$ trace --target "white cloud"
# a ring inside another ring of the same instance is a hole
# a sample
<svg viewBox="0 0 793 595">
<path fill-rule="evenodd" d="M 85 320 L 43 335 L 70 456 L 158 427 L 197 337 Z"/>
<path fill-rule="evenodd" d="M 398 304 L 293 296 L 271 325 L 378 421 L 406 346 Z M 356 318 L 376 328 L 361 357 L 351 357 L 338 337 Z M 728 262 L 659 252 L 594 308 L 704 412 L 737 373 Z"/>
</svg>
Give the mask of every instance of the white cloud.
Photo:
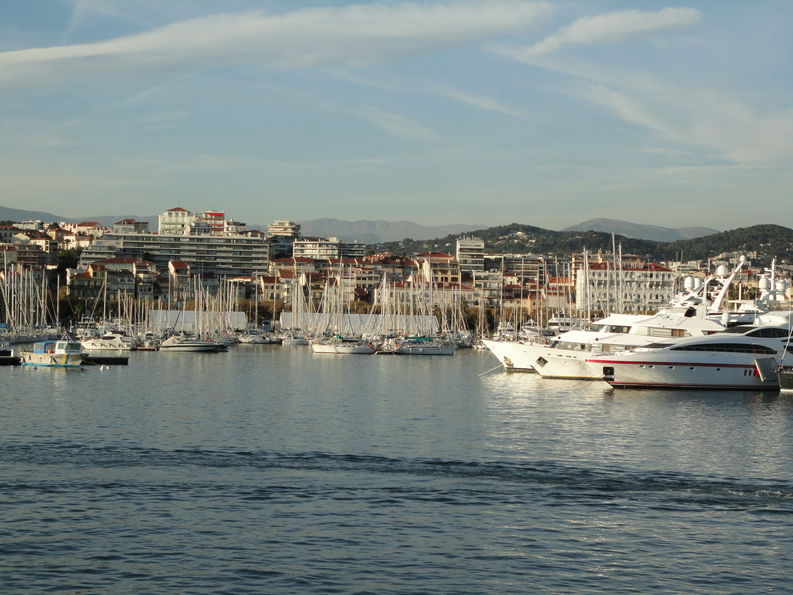
<svg viewBox="0 0 793 595">
<path fill-rule="evenodd" d="M 793 154 L 793 111 L 764 114 L 741 102 L 723 98 L 711 92 L 681 89 L 668 85 L 653 84 L 646 78 L 643 84 L 617 90 L 604 85 L 587 83 L 575 91 L 568 91 L 568 95 L 603 106 L 627 122 L 656 131 L 666 139 L 687 147 L 697 147 L 710 151 L 709 157 L 727 159 L 742 165 L 757 165 L 787 162 Z"/>
<path fill-rule="evenodd" d="M 657 12 L 630 10 L 619 11 L 590 17 L 583 17 L 561 29 L 554 35 L 548 37 L 523 51 L 524 57 L 531 57 L 549 53 L 568 46 L 617 42 L 643 34 L 649 34 L 688 27 L 701 23 L 702 15 L 699 10 L 687 8 L 666 8 Z"/>
<path fill-rule="evenodd" d="M 515 108 L 504 105 L 494 99 L 489 97 L 460 92 L 447 88 L 439 88 L 438 92 L 446 96 L 474 106 L 483 109 L 496 112 L 501 114 L 528 121 L 528 119 L 524 112 Z"/>
<path fill-rule="evenodd" d="M 357 114 L 382 131 L 392 136 L 407 138 L 415 140 L 431 140 L 438 137 L 432 130 L 413 120 L 400 116 L 395 115 L 374 106 L 364 106 L 357 113 Z"/>
<path fill-rule="evenodd" d="M 662 138 L 673 143 L 672 150 L 695 150 L 713 159 L 726 159 L 740 165 L 753 166 L 787 162 L 793 154 L 793 110 L 770 112 L 757 109 L 746 103 L 746 95 L 740 98 L 732 98 L 728 91 L 720 92 L 707 89 L 672 72 L 663 80 L 648 72 L 628 70 L 620 64 L 599 64 L 579 54 L 553 54 L 554 50 L 569 46 L 622 40 L 629 37 L 690 26 L 701 22 L 703 16 L 696 9 L 668 8 L 657 12 L 623 11 L 579 19 L 555 34 L 529 48 L 517 49 L 498 47 L 489 48 L 494 52 L 527 64 L 567 75 L 571 79 L 558 83 L 552 91 L 601 106 L 626 122 L 654 131 Z"/>
<path fill-rule="evenodd" d="M 175 23 L 152 31 L 96 43 L 32 49 L 0 53 L 0 82 L 18 78 L 38 80 L 54 74 L 69 75 L 82 70 L 99 74 L 135 71 L 151 71 L 211 68 L 240 63 L 255 63 L 288 68 L 339 65 L 369 65 L 410 55 L 473 43 L 492 35 L 526 30 L 540 16 L 553 10 L 546 2 L 523 2 L 516 0 L 494 0 L 489 2 L 458 2 L 375 4 L 346 6 L 341 8 L 307 8 L 280 15 L 269 15 L 259 12 L 214 15 Z"/>
</svg>

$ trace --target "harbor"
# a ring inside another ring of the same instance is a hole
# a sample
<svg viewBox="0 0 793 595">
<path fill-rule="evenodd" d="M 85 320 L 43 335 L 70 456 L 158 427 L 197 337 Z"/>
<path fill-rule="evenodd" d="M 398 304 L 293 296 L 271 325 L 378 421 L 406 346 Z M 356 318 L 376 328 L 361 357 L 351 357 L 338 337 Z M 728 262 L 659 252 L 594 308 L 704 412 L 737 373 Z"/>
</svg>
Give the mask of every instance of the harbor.
<svg viewBox="0 0 793 595">
<path fill-rule="evenodd" d="M 77 372 L 16 367 L 2 370 L 4 414 L 0 420 L 0 445 L 5 543 L 0 563 L 7 591 L 43 591 L 55 587 L 84 591 L 114 589 L 132 592 L 182 584 L 197 592 L 218 592 L 232 579 L 237 589 L 255 592 L 388 591 L 396 583 L 400 591 L 517 593 L 529 583 L 544 591 L 598 590 L 606 579 L 610 588 L 710 593 L 735 587 L 756 592 L 784 591 L 793 570 L 789 558 L 776 554 L 787 529 L 779 520 L 792 513 L 793 400 L 770 391 L 618 391 L 603 382 L 547 381 L 534 374 L 481 374 L 496 364 L 486 350 L 460 350 L 452 357 L 331 357 L 315 355 L 309 346 L 239 345 L 223 353 L 132 352 L 127 366 L 83 367 Z M 716 569 L 708 563 L 712 555 L 722 561 Z M 206 568 L 207 555 L 218 563 Z"/>
</svg>

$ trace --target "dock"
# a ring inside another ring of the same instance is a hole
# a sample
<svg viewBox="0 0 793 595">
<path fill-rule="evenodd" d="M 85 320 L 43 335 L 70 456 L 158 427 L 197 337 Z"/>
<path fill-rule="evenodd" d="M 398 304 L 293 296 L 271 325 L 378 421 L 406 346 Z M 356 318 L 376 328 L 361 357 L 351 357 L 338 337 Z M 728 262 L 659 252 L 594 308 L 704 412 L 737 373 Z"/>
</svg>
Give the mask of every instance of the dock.
<svg viewBox="0 0 793 595">
<path fill-rule="evenodd" d="M 82 365 L 95 365 L 99 366 L 106 365 L 128 365 L 129 360 L 129 356 L 123 356 L 89 355 L 83 355 L 82 360 Z"/>
</svg>

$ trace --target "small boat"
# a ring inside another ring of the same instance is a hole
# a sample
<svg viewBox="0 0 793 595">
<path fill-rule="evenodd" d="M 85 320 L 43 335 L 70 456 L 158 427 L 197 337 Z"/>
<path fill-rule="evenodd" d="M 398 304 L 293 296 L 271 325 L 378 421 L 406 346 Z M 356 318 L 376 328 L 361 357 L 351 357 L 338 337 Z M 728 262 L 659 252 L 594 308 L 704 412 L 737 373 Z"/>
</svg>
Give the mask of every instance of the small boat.
<svg viewBox="0 0 793 595">
<path fill-rule="evenodd" d="M 77 368 L 81 365 L 83 352 L 81 342 L 63 339 L 58 341 L 35 342 L 33 351 L 22 351 L 20 354 L 21 364 L 27 366 L 55 367 L 64 368 Z"/>
<path fill-rule="evenodd" d="M 175 335 L 163 341 L 160 347 L 160 351 L 183 352 L 210 352 L 225 351 L 226 347 L 221 343 L 185 336 Z"/>
<path fill-rule="evenodd" d="M 362 340 L 345 339 L 337 336 L 332 338 L 316 342 L 312 344 L 312 349 L 314 353 L 321 354 L 374 354 L 375 351 L 371 343 L 368 343 Z"/>
<path fill-rule="evenodd" d="M 456 347 L 453 343 L 449 343 L 432 339 L 428 337 L 412 337 L 404 340 L 398 344 L 394 350 L 394 354 L 399 355 L 454 355 Z"/>
<path fill-rule="evenodd" d="M 97 338 L 90 338 L 82 340 L 81 343 L 84 349 L 91 352 L 98 351 L 115 351 L 134 350 L 138 348 L 133 337 L 126 336 L 117 332 L 108 332 Z"/>
<path fill-rule="evenodd" d="M 288 346 L 299 346 L 308 344 L 308 340 L 303 336 L 295 335 L 293 333 L 289 333 L 282 337 L 281 345 Z"/>
</svg>

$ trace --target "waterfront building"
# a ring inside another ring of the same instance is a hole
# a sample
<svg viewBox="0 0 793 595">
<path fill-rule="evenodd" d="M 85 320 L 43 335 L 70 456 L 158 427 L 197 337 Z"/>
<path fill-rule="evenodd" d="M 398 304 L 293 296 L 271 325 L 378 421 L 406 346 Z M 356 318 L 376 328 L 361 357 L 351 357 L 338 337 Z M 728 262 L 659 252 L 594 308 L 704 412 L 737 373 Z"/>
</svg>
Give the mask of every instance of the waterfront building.
<svg viewBox="0 0 793 595">
<path fill-rule="evenodd" d="M 87 236 L 94 238 L 101 238 L 106 232 L 111 231 L 111 228 L 103 227 L 97 222 L 84 222 L 76 223 L 58 222 L 61 229 L 80 235 Z"/>
<path fill-rule="evenodd" d="M 586 266 L 579 268 L 575 271 L 575 307 L 582 311 L 621 312 L 636 312 L 657 311 L 668 303 L 674 297 L 676 273 L 670 269 L 654 263 L 623 263 L 621 268 L 610 262 L 591 262 Z"/>
<path fill-rule="evenodd" d="M 27 221 L 16 222 L 14 225 L 17 228 L 23 230 L 45 232 L 47 228 L 47 224 L 40 220 L 29 220 Z"/>
<path fill-rule="evenodd" d="M 11 243 L 11 238 L 20 232 L 20 229 L 14 225 L 0 225 L 0 243 L 6 244 Z"/>
<path fill-rule="evenodd" d="M 426 279 L 430 279 L 430 271 L 432 271 L 432 277 L 435 282 L 442 283 L 460 283 L 460 267 L 458 261 L 452 256 L 448 254 L 440 252 L 424 252 L 416 255 L 415 259 L 423 274 Z"/>
<path fill-rule="evenodd" d="M 282 270 L 290 270 L 295 271 L 299 274 L 305 272 L 310 273 L 316 270 L 315 264 L 316 262 L 313 258 L 303 257 L 293 257 L 289 258 L 280 258 L 269 260 L 269 273 L 274 274 Z"/>
<path fill-rule="evenodd" d="M 205 275 L 211 273 L 220 277 L 232 277 L 242 275 L 259 275 L 266 274 L 268 270 L 268 246 L 261 237 L 235 236 L 190 235 L 163 235 L 148 233 L 122 233 L 110 232 L 89 249 L 83 251 L 80 262 L 82 266 L 110 257 L 133 258 L 144 258 L 155 263 L 160 272 L 167 272 L 170 260 L 187 262 L 194 274 Z M 107 255 L 112 248 L 112 256 Z"/>
<path fill-rule="evenodd" d="M 288 220 L 277 220 L 272 224 L 268 226 L 268 236 L 275 237 L 298 238 L 301 234 L 301 226 L 298 224 Z"/>
<path fill-rule="evenodd" d="M 190 227 L 193 223 L 195 219 L 195 214 L 180 207 L 176 207 L 168 210 L 159 217 L 159 235 L 183 235 L 189 232 Z"/>
<path fill-rule="evenodd" d="M 43 250 L 41 246 L 30 242 L 26 235 L 24 241 L 17 239 L 11 243 L 15 249 L 15 260 L 19 270 L 26 269 L 30 270 L 35 269 L 40 269 L 44 268 L 49 260 L 49 254 Z"/>
<path fill-rule="evenodd" d="M 145 233 L 149 232 L 149 226 L 148 222 L 140 222 L 133 219 L 125 219 L 114 223 L 113 231 L 117 233 Z"/>
<path fill-rule="evenodd" d="M 184 302 L 193 297 L 194 293 L 190 275 L 190 268 L 189 264 L 183 261 L 168 261 L 168 298 L 169 302 Z"/>
<path fill-rule="evenodd" d="M 464 237 L 458 239 L 456 243 L 456 257 L 461 271 L 484 271 L 484 252 L 485 244 L 483 240 L 475 237 Z"/>
<path fill-rule="evenodd" d="M 283 236 L 272 236 L 266 238 L 265 241 L 268 247 L 268 256 L 270 260 L 275 260 L 293 257 L 293 244 L 294 238 L 291 238 Z M 248 232 L 248 235 L 253 235 L 253 232 Z"/>
<path fill-rule="evenodd" d="M 94 243 L 94 237 L 71 232 L 67 232 L 62 235 L 62 240 L 59 244 L 59 249 L 63 250 L 80 249 L 84 250 L 91 247 Z M 102 240 L 97 240 L 98 242 Z"/>
<path fill-rule="evenodd" d="M 47 235 L 45 234 L 41 234 L 36 237 L 30 238 L 30 243 L 39 246 L 41 250 L 49 255 L 54 255 L 58 247 L 58 243 Z"/>
<path fill-rule="evenodd" d="M 484 306 L 491 307 L 496 307 L 501 303 L 502 297 L 502 290 L 503 276 L 500 270 L 494 271 L 472 271 L 473 278 L 474 298 L 472 303 L 479 305 L 481 299 L 484 303 Z"/>
<path fill-rule="evenodd" d="M 82 299 L 94 299 L 100 296 L 104 287 L 107 271 L 103 265 L 93 264 L 83 271 L 76 269 L 67 269 L 67 278 L 66 276 L 69 295 Z"/>
<path fill-rule="evenodd" d="M 303 237 L 295 239 L 293 246 L 293 256 L 298 257 L 306 257 L 315 259 L 364 258 L 366 248 L 366 244 L 357 241 L 351 242 L 340 241 L 338 237 L 331 237 L 328 239 L 317 237 Z"/>
<path fill-rule="evenodd" d="M 196 222 L 204 225 L 210 235 L 217 236 L 223 236 L 226 224 L 224 211 L 207 210 L 201 213 L 196 216 Z"/>
</svg>

